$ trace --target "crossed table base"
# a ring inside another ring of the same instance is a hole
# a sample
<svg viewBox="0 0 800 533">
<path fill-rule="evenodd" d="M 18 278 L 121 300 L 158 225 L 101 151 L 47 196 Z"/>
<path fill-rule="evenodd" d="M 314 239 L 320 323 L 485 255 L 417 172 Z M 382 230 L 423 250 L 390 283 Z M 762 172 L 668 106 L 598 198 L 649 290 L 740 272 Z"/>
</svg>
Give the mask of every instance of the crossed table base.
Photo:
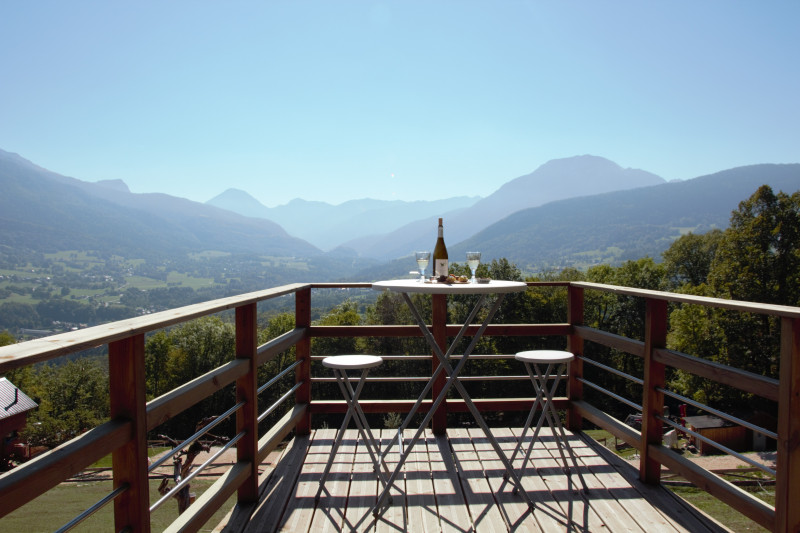
<svg viewBox="0 0 800 533">
<path fill-rule="evenodd" d="M 401 293 L 424 336 L 439 361 L 439 365 L 432 375 L 416 402 L 398 430 L 397 438 L 392 440 L 382 452 L 381 459 L 385 458 L 395 443 L 399 446 L 401 454 L 400 459 L 378 498 L 373 514 L 378 515 L 389 497 L 389 493 L 413 447 L 419 439 L 435 412 L 445 399 L 450 389 L 455 388 L 463 399 L 474 419 L 486 436 L 506 469 L 506 474 L 511 480 L 530 508 L 534 510 L 534 504 L 523 487 L 520 480 L 502 449 L 458 377 L 474 348 L 502 302 L 507 293 L 524 291 L 527 285 L 521 282 L 495 281 L 485 284 L 449 284 L 424 283 L 413 280 L 393 280 L 374 283 L 372 288 L 376 290 L 393 291 Z M 408 293 L 441 294 L 477 294 L 480 298 L 471 311 L 467 319 L 445 353 L 443 353 L 410 297 Z M 497 298 L 480 327 L 455 368 L 451 366 L 450 359 L 456 347 L 481 308 L 489 294 L 497 294 Z M 447 380 L 410 442 L 404 447 L 403 432 L 408 426 L 441 372 L 445 372 Z"/>
</svg>

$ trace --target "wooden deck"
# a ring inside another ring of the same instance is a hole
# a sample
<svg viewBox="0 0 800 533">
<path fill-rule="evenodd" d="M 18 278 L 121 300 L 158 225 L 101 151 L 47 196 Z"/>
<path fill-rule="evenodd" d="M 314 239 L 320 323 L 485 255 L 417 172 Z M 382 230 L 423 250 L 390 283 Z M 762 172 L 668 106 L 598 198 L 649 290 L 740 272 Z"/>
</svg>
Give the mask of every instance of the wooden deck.
<svg viewBox="0 0 800 533">
<path fill-rule="evenodd" d="M 385 532 L 531 532 L 572 531 L 595 532 L 718 532 L 727 530 L 696 511 L 662 487 L 647 486 L 638 481 L 636 470 L 583 435 L 570 435 L 570 441 L 578 456 L 590 491 L 584 495 L 577 475 L 568 477 L 560 467 L 558 451 L 553 440 L 547 437 L 534 450 L 531 461 L 537 467 L 527 469 L 522 481 L 536 508 L 532 514 L 509 483 L 503 483 L 503 467 L 480 429 L 449 429 L 447 437 L 435 437 L 429 432 L 414 448 L 393 493 L 393 502 L 376 520 L 372 513 L 379 487 L 368 455 L 358 442 L 356 430 L 348 430 L 318 504 L 314 500 L 319 480 L 335 438 L 336 430 L 317 430 L 309 437 L 294 438 L 273 464 L 263 464 L 261 478 L 261 502 L 248 506 L 238 506 L 216 530 L 256 532 L 287 531 L 295 532 L 354 531 Z M 509 456 L 521 429 L 495 428 L 493 432 Z M 380 433 L 384 446 L 395 432 L 383 429 Z M 398 459 L 394 448 L 388 466 Z"/>
</svg>

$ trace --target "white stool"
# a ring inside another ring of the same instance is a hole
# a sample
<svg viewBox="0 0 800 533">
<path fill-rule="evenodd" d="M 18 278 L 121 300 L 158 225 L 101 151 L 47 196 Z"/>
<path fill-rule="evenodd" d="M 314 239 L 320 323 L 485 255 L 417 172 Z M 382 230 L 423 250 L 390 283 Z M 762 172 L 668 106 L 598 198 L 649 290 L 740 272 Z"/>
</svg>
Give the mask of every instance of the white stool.
<svg viewBox="0 0 800 533">
<path fill-rule="evenodd" d="M 359 397 L 369 370 L 381 364 L 382 360 L 379 356 L 365 355 L 341 355 L 326 357 L 322 362 L 323 366 L 332 369 L 348 407 L 344 420 L 339 430 L 321 479 L 315 499 L 319 499 L 323 486 L 331 468 L 333 460 L 340 445 L 345 431 L 351 418 L 354 418 L 360 435 L 368 450 L 378 477 L 384 486 L 387 482 L 382 471 L 381 466 L 388 477 L 388 469 L 380 454 L 380 448 L 370 429 L 363 411 L 358 402 Z M 354 390 L 347 374 L 347 370 L 363 370 Z"/>
<path fill-rule="evenodd" d="M 564 451 L 565 447 L 568 451 L 585 491 L 589 491 L 578 465 L 576 457 L 568 441 L 553 401 L 553 396 L 559 384 L 562 375 L 566 371 L 568 363 L 575 359 L 571 352 L 551 350 L 536 350 L 517 353 L 515 359 L 524 363 L 535 389 L 536 397 L 525 424 L 522 435 L 511 457 L 512 464 L 521 446 L 528 430 L 531 425 L 538 405 L 542 404 L 542 412 L 535 428 L 534 433 L 524 459 L 520 473 L 522 475 L 529 460 L 535 442 L 546 418 L 551 429 L 563 461 L 566 473 L 570 475 L 570 468 Z M 545 374 L 541 372 L 540 365 L 547 365 Z M 553 382 L 550 388 L 547 387 L 547 381 L 552 378 Z"/>
</svg>

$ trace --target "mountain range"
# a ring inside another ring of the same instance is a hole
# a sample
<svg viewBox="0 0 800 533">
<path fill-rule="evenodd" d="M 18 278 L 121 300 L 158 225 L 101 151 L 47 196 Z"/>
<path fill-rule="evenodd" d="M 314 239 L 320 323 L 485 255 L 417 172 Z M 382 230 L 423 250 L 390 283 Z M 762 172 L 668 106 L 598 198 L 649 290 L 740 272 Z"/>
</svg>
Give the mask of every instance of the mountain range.
<svg viewBox="0 0 800 533">
<path fill-rule="evenodd" d="M 533 208 L 563 199 L 661 184 L 665 183 L 664 179 L 651 173 L 635 169 L 625 169 L 613 162 L 598 156 L 585 155 L 548 161 L 531 173 L 507 182 L 494 193 L 465 209 L 439 215 L 446 219 L 446 240 L 451 243 L 458 243 L 511 214 L 522 209 Z M 386 235 L 371 236 L 346 242 L 343 246 L 355 250 L 359 255 L 384 261 L 407 254 L 412 250 L 432 246 L 432 229 L 436 227 L 435 215 L 426 220 L 414 221 Z"/>
<path fill-rule="evenodd" d="M 0 196 L 0 246 L 25 248 L 45 252 L 64 250 L 102 250 L 130 257 L 212 250 L 220 250 L 235 253 L 257 253 L 278 256 L 306 256 L 319 254 L 320 250 L 305 241 L 291 236 L 277 224 L 268 220 L 247 217 L 215 207 L 160 193 L 132 194 L 125 184 L 119 181 L 91 183 L 60 175 L 42 168 L 15 154 L 0 150 L 0 184 L 3 192 Z"/>
<path fill-rule="evenodd" d="M 685 181 L 675 181 L 658 185 L 552 202 L 536 208 L 519 210 L 452 247 L 451 255 L 462 257 L 467 250 L 480 250 L 489 257 L 505 257 L 526 271 L 538 271 L 567 266 L 584 266 L 601 263 L 617 264 L 622 261 L 648 256 L 658 259 L 661 253 L 679 236 L 688 232 L 703 233 L 714 228 L 725 229 L 729 224 L 731 213 L 762 185 L 769 185 L 775 191 L 790 193 L 800 190 L 800 164 L 763 164 L 735 168 Z"/>
<path fill-rule="evenodd" d="M 408 221 L 437 216 L 441 213 L 454 213 L 473 205 L 480 198 L 461 196 L 440 200 L 407 202 L 403 201 L 386 201 L 371 199 L 355 199 L 334 206 L 324 202 L 295 199 L 286 204 L 271 208 L 263 205 L 246 192 L 238 189 L 229 189 L 205 203 L 247 216 L 268 219 L 278 224 L 290 234 L 305 240 L 328 252 L 349 240 L 369 235 L 389 233 Z"/>
<path fill-rule="evenodd" d="M 487 198 L 461 197 L 429 202 L 386 202 L 364 199 L 337 205 L 297 200 L 275 208 L 266 208 L 244 191 L 228 190 L 205 204 L 163 194 L 133 194 L 122 181 L 85 182 L 44 169 L 18 155 L 0 150 L 0 250 L 19 248 L 41 251 L 72 250 L 100 250 L 132 257 L 184 253 L 208 250 L 287 257 L 348 259 L 348 274 L 355 273 L 362 279 L 406 274 L 414 263 L 408 258 L 413 250 L 433 247 L 437 216 L 445 217 L 445 234 L 452 262 L 458 260 L 468 248 L 482 251 L 486 260 L 505 256 L 526 271 L 624 261 L 648 255 L 656 257 L 676 238 L 687 231 L 701 232 L 728 225 L 731 212 L 763 183 L 786 192 L 800 191 L 800 164 L 762 165 L 735 168 L 681 182 L 668 182 L 643 170 L 625 169 L 597 155 L 552 160 L 529 174 L 509 181 Z M 353 270 L 355 264 L 365 269 L 360 273 Z M 334 279 L 343 274 L 330 272 Z"/>
</svg>

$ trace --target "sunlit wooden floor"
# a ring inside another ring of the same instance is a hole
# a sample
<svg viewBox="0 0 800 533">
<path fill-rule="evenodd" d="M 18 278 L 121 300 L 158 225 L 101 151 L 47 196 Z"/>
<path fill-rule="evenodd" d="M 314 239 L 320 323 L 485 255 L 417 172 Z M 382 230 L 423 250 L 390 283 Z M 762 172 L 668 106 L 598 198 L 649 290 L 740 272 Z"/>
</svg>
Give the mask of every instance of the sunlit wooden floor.
<svg viewBox="0 0 800 533">
<path fill-rule="evenodd" d="M 584 494 L 577 475 L 567 476 L 560 466 L 560 455 L 549 433 L 534 449 L 531 462 L 536 467 L 527 469 L 522 482 L 536 506 L 533 514 L 509 483 L 503 483 L 503 466 L 480 429 L 449 429 L 446 437 L 436 437 L 429 433 L 413 449 L 393 492 L 393 502 L 376 519 L 372 513 L 379 489 L 369 456 L 358 440 L 356 430 L 347 430 L 319 503 L 314 502 L 320 478 L 336 435 L 336 430 L 316 430 L 311 436 L 293 439 L 274 464 L 262 466 L 261 500 L 257 506 L 237 507 L 229 517 L 223 531 L 269 532 L 274 531 L 308 532 L 337 531 L 483 532 L 572 531 L 706 532 L 727 530 L 697 512 L 663 488 L 644 485 L 638 481 L 634 469 L 586 437 L 569 434 L 570 442 L 579 458 L 581 469 L 590 490 Z M 520 429 L 496 428 L 492 431 L 509 456 L 516 443 Z M 395 433 L 384 429 L 380 434 L 384 446 Z M 391 469 L 398 457 L 394 448 L 388 462 Z M 522 466 L 518 458 L 514 467 Z"/>
</svg>

